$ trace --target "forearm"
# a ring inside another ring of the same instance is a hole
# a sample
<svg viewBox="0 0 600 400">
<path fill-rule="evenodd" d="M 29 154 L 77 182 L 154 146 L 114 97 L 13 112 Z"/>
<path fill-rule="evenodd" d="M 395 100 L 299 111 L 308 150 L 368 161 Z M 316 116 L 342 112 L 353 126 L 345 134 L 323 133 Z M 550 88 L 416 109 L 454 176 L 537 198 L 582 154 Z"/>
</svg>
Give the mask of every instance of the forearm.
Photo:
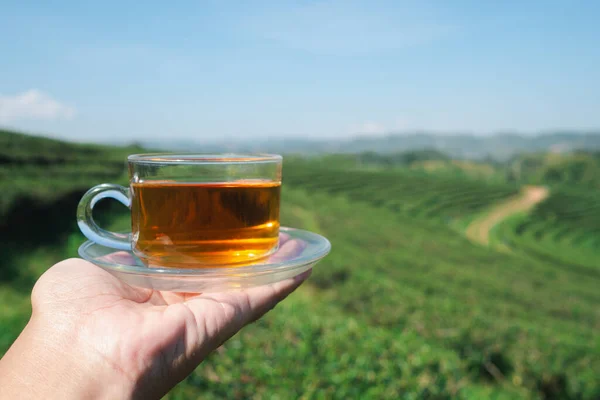
<svg viewBox="0 0 600 400">
<path fill-rule="evenodd" d="M 124 399 L 132 397 L 133 384 L 112 369 L 100 356 L 91 355 L 81 347 L 75 337 L 53 337 L 51 331 L 32 319 L 19 337 L 0 361 L 0 399 L 65 399 Z"/>
</svg>

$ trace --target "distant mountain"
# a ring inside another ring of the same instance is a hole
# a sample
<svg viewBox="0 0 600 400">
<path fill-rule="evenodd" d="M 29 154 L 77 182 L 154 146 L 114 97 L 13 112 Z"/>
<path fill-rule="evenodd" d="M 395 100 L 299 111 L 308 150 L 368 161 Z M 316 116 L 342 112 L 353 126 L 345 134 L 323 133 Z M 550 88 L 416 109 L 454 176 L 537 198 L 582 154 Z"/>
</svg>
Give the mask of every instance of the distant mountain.
<svg viewBox="0 0 600 400">
<path fill-rule="evenodd" d="M 423 132 L 401 134 L 397 133 L 379 136 L 366 136 L 343 140 L 316 140 L 296 138 L 282 139 L 243 140 L 236 142 L 226 142 L 201 143 L 190 141 L 151 141 L 142 143 L 143 147 L 178 151 L 190 151 L 213 152 L 217 151 L 244 152 L 267 152 L 308 154 L 331 153 L 359 153 L 363 152 L 394 153 L 413 150 L 435 150 L 443 152 L 453 157 L 473 159 L 493 158 L 499 160 L 506 160 L 519 153 L 528 152 L 568 152 L 581 149 L 592 150 L 600 150 L 600 130 L 591 132 L 574 132 L 564 131 L 533 135 L 522 135 L 514 133 L 502 133 L 486 136 L 463 134 L 446 135 Z"/>
</svg>

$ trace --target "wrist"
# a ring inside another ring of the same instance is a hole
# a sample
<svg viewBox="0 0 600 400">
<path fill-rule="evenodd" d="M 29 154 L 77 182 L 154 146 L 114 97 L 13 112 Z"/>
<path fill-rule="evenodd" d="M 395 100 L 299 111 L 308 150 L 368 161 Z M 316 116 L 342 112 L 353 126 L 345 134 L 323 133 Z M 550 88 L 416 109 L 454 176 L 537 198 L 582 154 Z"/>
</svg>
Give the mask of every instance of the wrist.
<svg viewBox="0 0 600 400">
<path fill-rule="evenodd" d="M 76 329 L 58 329 L 50 323 L 32 317 L 28 324 L 14 344 L 0 361 L 0 385 L 3 389 L 0 398 L 25 398 L 96 399 L 132 398 L 136 381 L 108 363 L 95 349 L 91 349 L 77 337 Z"/>
</svg>

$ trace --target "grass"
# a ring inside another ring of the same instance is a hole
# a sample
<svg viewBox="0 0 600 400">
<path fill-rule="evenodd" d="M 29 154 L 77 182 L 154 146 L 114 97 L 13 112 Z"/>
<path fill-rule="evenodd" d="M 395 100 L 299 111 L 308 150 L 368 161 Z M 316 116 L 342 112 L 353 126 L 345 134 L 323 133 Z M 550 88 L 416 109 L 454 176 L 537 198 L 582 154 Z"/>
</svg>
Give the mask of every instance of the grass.
<svg viewBox="0 0 600 400">
<path fill-rule="evenodd" d="M 594 253 L 595 201 L 579 191 L 568 192 L 568 201 L 557 191 L 530 214 L 514 215 L 492 229 L 490 248 L 471 243 L 460 231 L 468 221 L 518 192 L 519 186 L 499 182 L 486 183 L 462 176 L 396 168 L 368 168 L 366 171 L 353 164 L 307 163 L 299 158 L 284 162 L 282 224 L 314 230 L 331 239 L 333 252 L 317 265 L 310 280 L 263 319 L 245 329 L 208 358 L 198 369 L 167 396 L 170 399 L 207 398 L 595 399 L 600 397 L 600 276 L 591 256 L 579 267 L 564 263 L 564 251 Z M 74 226 L 73 202 L 53 200 L 44 215 L 54 222 L 27 243 L 21 241 L 3 249 L 12 261 L 9 266 L 4 258 L 0 270 L 0 354 L 7 349 L 29 318 L 31 284 L 51 264 L 73 255 L 83 239 Z M 65 186 L 55 199 L 63 199 L 77 185 L 88 187 L 104 177 L 93 176 L 102 158 L 86 164 L 90 169 L 70 176 L 82 180 L 74 186 Z M 104 225 L 110 228 L 129 224 L 126 214 L 105 217 Z M 15 218 L 15 203 L 3 218 Z M 496 250 L 496 244 L 508 244 L 511 251 Z M 113 181 L 124 177 L 115 167 Z M 22 189 L 34 199 L 40 194 Z M 54 240 L 40 240 L 54 233 Z M 47 216 L 54 210 L 57 220 Z M 556 219 L 547 218 L 555 210 Z M 59 225 L 61 219 L 73 222 Z"/>
</svg>

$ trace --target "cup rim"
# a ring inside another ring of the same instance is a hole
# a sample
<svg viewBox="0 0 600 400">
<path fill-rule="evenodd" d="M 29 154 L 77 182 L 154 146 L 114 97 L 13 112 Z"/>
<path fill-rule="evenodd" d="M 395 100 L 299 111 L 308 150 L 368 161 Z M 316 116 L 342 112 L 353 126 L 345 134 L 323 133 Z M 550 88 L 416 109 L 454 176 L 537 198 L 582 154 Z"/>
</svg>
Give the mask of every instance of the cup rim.
<svg viewBox="0 0 600 400">
<path fill-rule="evenodd" d="M 188 164 L 192 165 L 197 164 L 223 164 L 240 163 L 244 164 L 253 163 L 274 163 L 281 162 L 282 156 L 277 154 L 261 153 L 200 153 L 160 152 L 158 153 L 148 153 L 132 154 L 127 157 L 128 163 L 145 164 Z"/>
</svg>

